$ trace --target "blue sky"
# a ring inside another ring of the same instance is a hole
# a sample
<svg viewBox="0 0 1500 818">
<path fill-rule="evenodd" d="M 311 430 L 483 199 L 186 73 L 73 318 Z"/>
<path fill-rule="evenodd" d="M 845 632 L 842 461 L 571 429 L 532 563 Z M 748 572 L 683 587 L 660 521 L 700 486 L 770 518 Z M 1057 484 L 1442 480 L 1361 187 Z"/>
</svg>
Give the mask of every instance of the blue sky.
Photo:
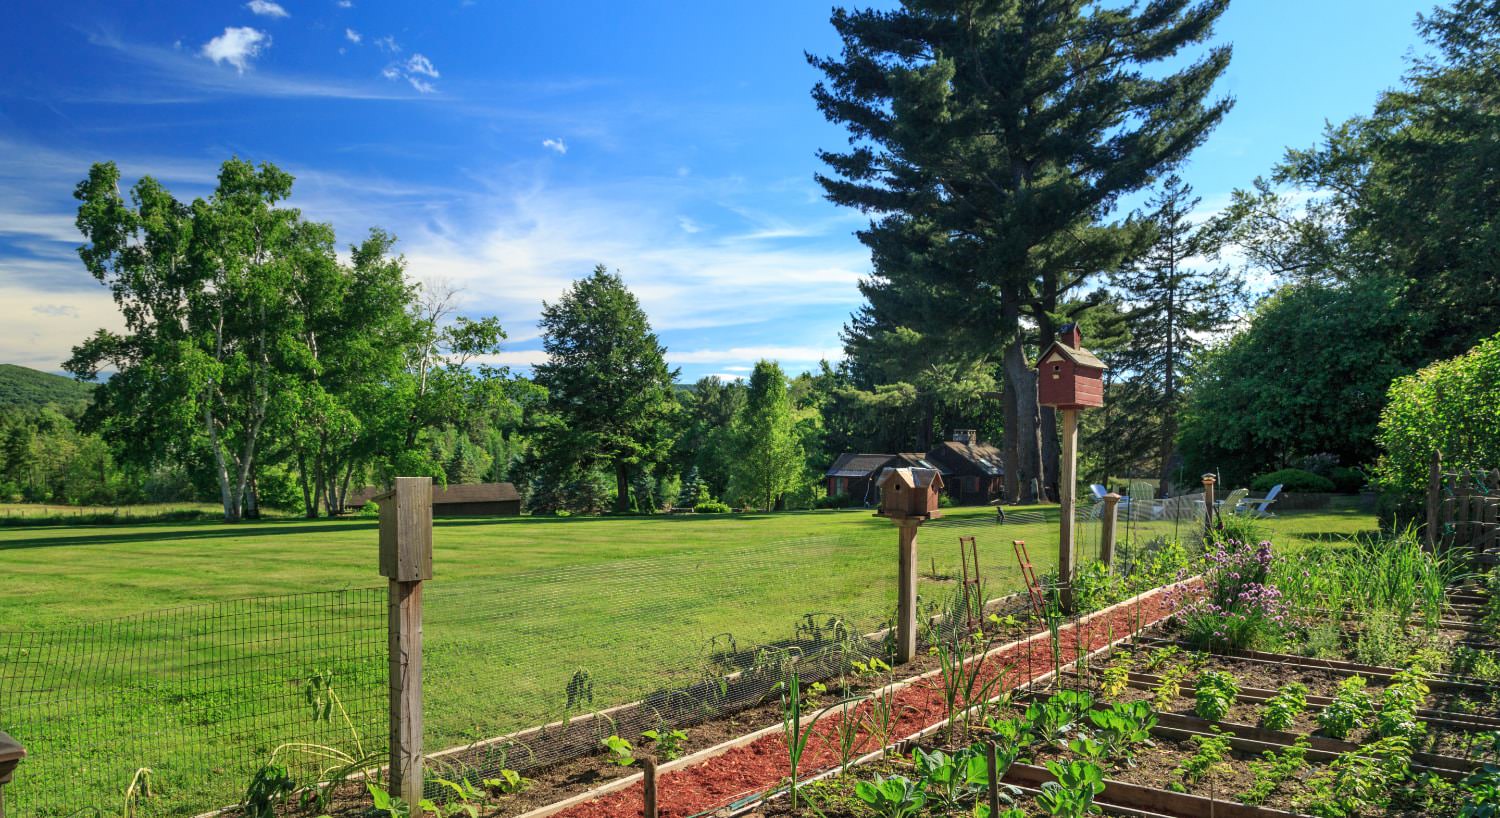
<svg viewBox="0 0 1500 818">
<path fill-rule="evenodd" d="M 535 320 L 541 305 L 600 262 L 620 271 L 646 308 L 684 379 L 745 373 L 758 357 L 776 358 L 794 372 L 839 354 L 838 330 L 860 301 L 855 284 L 869 269 L 868 255 L 852 235 L 864 220 L 823 201 L 813 179 L 817 149 L 843 146 L 843 132 L 823 121 L 807 93 L 817 78 L 802 54 L 837 52 L 826 3 L 788 0 L 754 2 L 371 2 L 364 0 L 181 2 L 17 3 L 0 34 L 0 319 L 0 360 L 55 371 L 72 346 L 100 326 L 118 326 L 113 303 L 77 260 L 71 191 L 93 161 L 114 159 L 129 177 L 154 174 L 184 199 L 209 192 L 218 164 L 231 155 L 278 164 L 298 177 L 293 203 L 314 219 L 333 223 L 346 246 L 377 224 L 398 234 L 413 277 L 461 287 L 464 313 L 499 316 L 511 336 L 501 360 L 522 367 L 540 359 Z M 1395 0 L 1235 0 L 1215 39 L 1234 43 L 1234 61 L 1219 90 L 1238 98 L 1237 107 L 1184 171 L 1210 211 L 1273 164 L 1286 147 L 1313 144 L 1325 123 L 1368 111 L 1378 92 L 1397 83 L 1416 40 L 1411 22 L 1432 3 Z"/>
</svg>

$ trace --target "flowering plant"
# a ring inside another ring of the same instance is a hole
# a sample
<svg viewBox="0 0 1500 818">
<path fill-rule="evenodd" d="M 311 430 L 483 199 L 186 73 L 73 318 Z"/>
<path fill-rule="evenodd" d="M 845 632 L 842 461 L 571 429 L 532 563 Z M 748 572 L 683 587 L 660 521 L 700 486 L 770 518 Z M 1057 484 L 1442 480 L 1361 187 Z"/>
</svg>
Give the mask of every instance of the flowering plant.
<svg viewBox="0 0 1500 818">
<path fill-rule="evenodd" d="M 1268 579 L 1273 561 L 1271 542 L 1263 541 L 1256 545 L 1234 539 L 1224 539 L 1212 544 L 1205 557 L 1207 567 L 1204 577 L 1204 600 L 1183 613 L 1182 619 L 1189 641 L 1202 648 L 1214 650 L 1232 650 L 1249 648 L 1275 639 L 1281 632 L 1286 615 L 1281 593 Z"/>
</svg>

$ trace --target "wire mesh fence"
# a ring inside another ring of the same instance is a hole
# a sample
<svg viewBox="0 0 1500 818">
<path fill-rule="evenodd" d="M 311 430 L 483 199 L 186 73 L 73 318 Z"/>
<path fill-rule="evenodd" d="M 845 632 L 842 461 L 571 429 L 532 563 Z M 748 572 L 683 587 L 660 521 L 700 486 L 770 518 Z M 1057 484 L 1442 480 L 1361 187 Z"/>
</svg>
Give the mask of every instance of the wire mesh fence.
<svg viewBox="0 0 1500 818">
<path fill-rule="evenodd" d="M 425 601 L 425 743 L 437 767 L 450 777 L 492 778 L 502 767 L 525 773 L 599 749 L 600 739 L 614 734 L 635 742 L 645 730 L 687 727 L 771 700 L 792 669 L 806 682 L 827 678 L 870 656 L 889 656 L 896 601 L 897 535 L 894 525 L 875 525 L 835 534 L 724 548 L 684 550 L 646 560 L 620 560 L 573 569 L 430 583 Z M 936 520 L 922 526 L 919 538 L 919 621 L 958 624 L 966 593 L 987 599 L 1005 598 L 1003 612 L 1024 615 L 1028 606 L 1011 542 L 1025 539 L 1039 573 L 1056 572 L 1059 512 L 1047 510 Z M 1079 513 L 1080 552 L 1097 553 L 1098 523 L 1089 513 Z M 965 568 L 959 545 L 962 537 L 974 537 L 980 564 Z"/>
<path fill-rule="evenodd" d="M 792 668 L 809 680 L 827 677 L 870 655 L 888 655 L 896 602 L 897 528 L 873 519 L 870 525 L 839 526 L 827 535 L 711 547 L 698 544 L 655 550 L 652 557 L 602 560 L 561 569 L 508 572 L 501 563 L 461 576 L 446 571 L 441 553 L 424 593 L 424 745 L 439 775 L 485 777 L 505 768 L 528 771 L 598 749 L 598 738 L 614 733 L 635 741 L 648 728 L 693 725 L 767 700 Z M 55 630 L 0 633 L 0 724 L 31 751 L 6 795 L 10 816 L 65 816 L 89 811 L 147 816 L 192 815 L 240 801 L 255 771 L 273 760 L 299 781 L 313 781 L 335 764 L 364 758 L 377 767 L 387 751 L 387 590 L 375 587 L 191 606 Z M 956 514 L 924 524 L 919 535 L 919 620 L 955 623 L 966 593 L 1004 602 L 1000 612 L 1024 616 L 1029 606 L 1011 542 L 1024 539 L 1036 569 L 1044 578 L 1057 572 L 1058 511 L 1054 508 L 990 515 Z M 1079 509 L 1075 531 L 1080 564 L 1098 559 L 1100 516 L 1088 506 Z M 979 566 L 965 566 L 959 547 L 961 538 L 974 537 Z M 559 525 L 555 549 L 587 548 Z"/>
<path fill-rule="evenodd" d="M 305 778 L 314 776 L 330 763 L 321 746 L 352 755 L 384 753 L 386 700 L 386 592 L 384 587 L 268 597 L 178 608 L 54 630 L 0 634 L 0 727 L 26 746 L 29 754 L 6 791 L 7 815 L 48 817 L 80 814 L 191 815 L 239 800 L 256 770 L 272 759 Z"/>
</svg>

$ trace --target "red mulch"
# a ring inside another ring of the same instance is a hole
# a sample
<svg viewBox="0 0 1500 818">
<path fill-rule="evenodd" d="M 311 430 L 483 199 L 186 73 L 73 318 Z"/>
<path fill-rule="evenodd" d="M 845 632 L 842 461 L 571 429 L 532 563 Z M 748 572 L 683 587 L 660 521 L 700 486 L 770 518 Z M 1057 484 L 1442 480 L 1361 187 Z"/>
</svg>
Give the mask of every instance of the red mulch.
<svg viewBox="0 0 1500 818">
<path fill-rule="evenodd" d="M 786 744 L 778 733 L 689 767 L 662 774 L 658 782 L 658 806 L 662 818 L 683 818 L 725 806 L 736 799 L 775 788 L 788 774 Z M 1168 616 L 1175 608 L 1160 590 L 1146 598 L 1090 619 L 1079 626 L 1068 625 L 1060 630 L 1061 661 L 1065 664 L 1078 658 L 1080 630 L 1086 653 L 1130 634 L 1138 623 L 1142 628 Z M 987 658 L 981 675 L 985 681 L 1010 667 L 1001 686 L 1008 690 L 1052 671 L 1053 663 L 1050 635 L 1044 631 L 1011 648 Z M 935 677 L 901 689 L 896 694 L 894 737 L 907 737 L 946 718 L 941 681 Z M 641 783 L 561 811 L 560 818 L 633 818 L 643 814 Z M 818 722 L 801 761 L 800 776 L 805 777 L 838 764 L 835 715 Z M 855 711 L 862 714 L 868 709 L 868 702 Z"/>
</svg>

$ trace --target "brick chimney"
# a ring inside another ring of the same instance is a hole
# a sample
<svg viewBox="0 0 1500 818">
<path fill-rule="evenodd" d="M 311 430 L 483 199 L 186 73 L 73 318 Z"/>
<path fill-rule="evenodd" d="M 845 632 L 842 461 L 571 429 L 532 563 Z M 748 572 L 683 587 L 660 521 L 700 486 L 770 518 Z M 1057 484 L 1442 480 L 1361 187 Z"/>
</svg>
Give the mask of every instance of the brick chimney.
<svg viewBox="0 0 1500 818">
<path fill-rule="evenodd" d="M 1057 330 L 1057 337 L 1059 341 L 1065 345 L 1074 349 L 1081 348 L 1081 331 L 1075 321 L 1064 325 Z"/>
</svg>

